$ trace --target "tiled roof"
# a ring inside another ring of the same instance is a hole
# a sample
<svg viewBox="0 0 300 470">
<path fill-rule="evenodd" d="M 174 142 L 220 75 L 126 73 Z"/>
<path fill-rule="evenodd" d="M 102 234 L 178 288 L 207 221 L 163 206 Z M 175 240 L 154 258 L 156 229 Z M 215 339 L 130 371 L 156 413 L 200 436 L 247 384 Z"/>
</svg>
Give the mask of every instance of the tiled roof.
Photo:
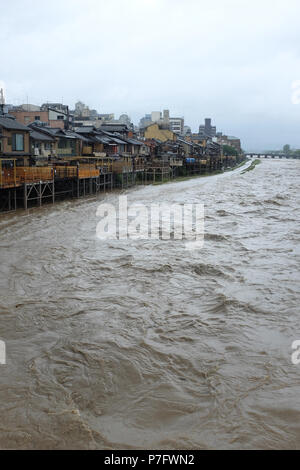
<svg viewBox="0 0 300 470">
<path fill-rule="evenodd" d="M 22 124 L 21 124 L 13 118 L 11 117 L 0 116 L 0 127 L 2 127 L 9 130 L 16 130 L 29 131 L 30 129 L 26 126 Z"/>
<path fill-rule="evenodd" d="M 84 126 L 80 127 L 75 127 L 75 130 L 76 132 L 81 134 L 82 133 L 90 133 L 94 131 L 95 130 L 94 126 Z"/>
<path fill-rule="evenodd" d="M 127 125 L 125 124 L 105 124 L 100 127 L 100 130 L 102 130 L 110 132 L 110 131 L 115 132 L 124 131 L 128 130 Z"/>
<path fill-rule="evenodd" d="M 35 130 L 31 130 L 30 132 L 30 136 L 33 140 L 46 141 L 55 142 L 55 139 L 49 135 L 47 135 L 44 133 L 39 132 Z"/>
</svg>

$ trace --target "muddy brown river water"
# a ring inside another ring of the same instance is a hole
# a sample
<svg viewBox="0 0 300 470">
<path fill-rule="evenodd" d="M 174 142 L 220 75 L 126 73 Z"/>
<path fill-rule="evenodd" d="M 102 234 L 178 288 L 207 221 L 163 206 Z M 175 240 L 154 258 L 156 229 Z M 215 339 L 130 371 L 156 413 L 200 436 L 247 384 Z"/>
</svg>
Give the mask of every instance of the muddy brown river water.
<svg viewBox="0 0 300 470">
<path fill-rule="evenodd" d="M 141 187 L 126 191 L 129 202 L 205 203 L 205 242 L 202 250 L 187 250 L 181 240 L 136 241 L 100 240 L 96 238 L 96 210 L 101 201 L 116 203 L 119 194 L 114 193 L 77 201 L 67 201 L 56 205 L 0 216 L 0 260 L 1 264 L 0 317 L 0 339 L 6 342 L 7 365 L 0 365 L 0 448 L 5 449 L 152 449 L 291 449 L 300 448 L 300 367 L 291 362 L 291 343 L 300 338 L 299 245 L 299 206 L 300 160 L 265 160 L 252 171 L 242 174 L 242 169 L 219 175 L 156 186 Z"/>
</svg>

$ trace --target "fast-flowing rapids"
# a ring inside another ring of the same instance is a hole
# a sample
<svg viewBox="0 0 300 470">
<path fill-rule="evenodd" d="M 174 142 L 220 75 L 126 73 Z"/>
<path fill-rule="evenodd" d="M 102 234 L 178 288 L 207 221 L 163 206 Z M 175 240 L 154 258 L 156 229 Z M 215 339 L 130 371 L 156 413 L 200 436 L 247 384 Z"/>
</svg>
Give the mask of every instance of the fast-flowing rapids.
<svg viewBox="0 0 300 470">
<path fill-rule="evenodd" d="M 300 162 L 288 160 L 265 160 L 253 170 L 242 175 L 242 168 L 224 174 L 155 186 L 139 187 L 126 192 L 129 203 L 205 203 L 205 244 L 201 250 L 187 250 L 182 240 L 138 240 L 134 241 L 100 240 L 96 237 L 97 207 L 102 201 L 114 203 L 118 200 L 118 193 L 102 194 L 93 199 L 74 200 L 15 214 L 0 215 L 1 296 L 0 301 L 0 339 L 6 343 L 7 363 L 0 366 L 0 448 L 5 449 L 117 449 L 121 448 L 196 449 L 232 448 L 292 449 L 300 446 L 300 366 L 293 365 L 291 343 L 300 338 L 299 307 L 299 206 Z"/>
</svg>

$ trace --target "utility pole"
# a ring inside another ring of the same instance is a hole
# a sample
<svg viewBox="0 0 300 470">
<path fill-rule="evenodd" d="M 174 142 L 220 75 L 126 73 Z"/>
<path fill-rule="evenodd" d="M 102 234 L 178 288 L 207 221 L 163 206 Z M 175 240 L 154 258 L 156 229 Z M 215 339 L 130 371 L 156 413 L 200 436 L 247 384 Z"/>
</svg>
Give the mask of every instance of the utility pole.
<svg viewBox="0 0 300 470">
<path fill-rule="evenodd" d="M 3 115 L 4 113 L 4 109 L 5 101 L 3 88 L 1 88 L 0 91 L 0 115 Z"/>
</svg>

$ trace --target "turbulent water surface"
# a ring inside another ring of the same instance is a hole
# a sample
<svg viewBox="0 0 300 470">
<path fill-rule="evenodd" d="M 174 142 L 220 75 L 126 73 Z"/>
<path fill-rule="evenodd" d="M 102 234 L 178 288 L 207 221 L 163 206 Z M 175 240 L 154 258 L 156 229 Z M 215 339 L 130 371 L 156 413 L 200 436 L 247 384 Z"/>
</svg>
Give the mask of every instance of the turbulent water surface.
<svg viewBox="0 0 300 470">
<path fill-rule="evenodd" d="M 70 201 L 25 212 L 0 216 L 1 295 L 0 300 L 0 338 L 6 342 L 8 364 L 0 366 L 0 448 L 87 449 L 151 448 L 168 449 L 259 448 L 292 449 L 300 446 L 300 366 L 291 364 L 292 342 L 300 338 L 299 309 L 299 201 L 300 161 L 264 161 L 252 171 L 242 174 L 240 169 L 220 175 L 157 186 L 149 186 L 127 191 L 128 202 L 205 203 L 205 243 L 201 250 L 187 250 L 183 241 L 102 241 L 96 238 L 96 211 L 100 201 L 117 202 L 118 195 L 113 193 L 79 201 Z"/>
</svg>

